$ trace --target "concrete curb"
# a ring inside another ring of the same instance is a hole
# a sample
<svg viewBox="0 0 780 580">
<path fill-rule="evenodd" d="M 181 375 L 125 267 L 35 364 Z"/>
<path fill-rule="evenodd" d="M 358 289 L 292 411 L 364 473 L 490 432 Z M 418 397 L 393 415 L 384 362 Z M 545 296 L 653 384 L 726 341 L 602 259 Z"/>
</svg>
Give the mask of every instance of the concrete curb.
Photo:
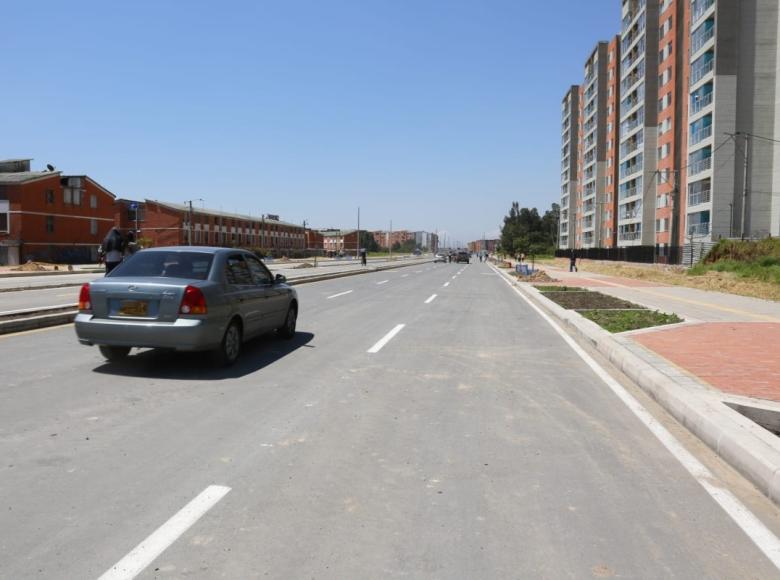
<svg viewBox="0 0 780 580">
<path fill-rule="evenodd" d="M 7 320 L 0 319 L 0 335 L 71 323 L 74 319 L 77 312 L 73 310 L 62 312 L 63 307 L 51 308 L 44 307 L 29 310 L 24 317 L 17 317 Z M 292 286 L 323 281 L 351 276 L 371 273 L 411 266 L 418 266 L 426 263 L 426 260 L 409 263 L 371 268 L 353 270 L 299 278 L 290 280 L 286 283 Z M 82 286 L 83 282 L 72 285 Z M 58 312 L 51 313 L 52 309 Z"/>
<path fill-rule="evenodd" d="M 714 389 L 684 373 L 661 357 L 641 347 L 626 337 L 612 335 L 593 322 L 572 311 L 563 308 L 546 298 L 532 286 L 519 283 L 506 274 L 502 273 L 527 297 L 549 314 L 556 318 L 569 333 L 588 342 L 688 429 L 735 469 L 757 486 L 759 490 L 776 503 L 780 504 L 780 440 L 776 436 L 725 404 Z"/>
<path fill-rule="evenodd" d="M 0 321 L 0 335 L 8 334 L 42 328 L 67 324 L 72 323 L 78 311 L 74 309 L 70 311 L 37 315 L 3 321 Z"/>
</svg>

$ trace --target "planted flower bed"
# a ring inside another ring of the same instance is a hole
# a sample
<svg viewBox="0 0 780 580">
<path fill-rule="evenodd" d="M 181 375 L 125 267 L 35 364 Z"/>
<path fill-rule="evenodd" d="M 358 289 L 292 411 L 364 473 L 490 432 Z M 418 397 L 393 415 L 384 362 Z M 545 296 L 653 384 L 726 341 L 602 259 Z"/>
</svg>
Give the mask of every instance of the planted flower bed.
<svg viewBox="0 0 780 580">
<path fill-rule="evenodd" d="M 582 316 L 598 324 L 610 332 L 617 333 L 655 326 L 679 323 L 684 321 L 676 315 L 653 311 L 641 306 L 622 299 L 577 287 L 537 286 L 538 290 L 547 298 L 564 308 L 577 311 Z"/>
</svg>

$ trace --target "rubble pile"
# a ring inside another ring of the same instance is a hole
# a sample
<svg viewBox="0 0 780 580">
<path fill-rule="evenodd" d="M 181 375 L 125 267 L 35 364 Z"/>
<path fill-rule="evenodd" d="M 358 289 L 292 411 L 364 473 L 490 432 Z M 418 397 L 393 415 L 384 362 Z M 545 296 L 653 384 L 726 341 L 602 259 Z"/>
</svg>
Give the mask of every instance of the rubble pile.
<svg viewBox="0 0 780 580">
<path fill-rule="evenodd" d="M 11 269 L 17 271 L 46 271 L 47 267 L 43 264 L 33 261 L 29 261 L 24 264 Z"/>
</svg>

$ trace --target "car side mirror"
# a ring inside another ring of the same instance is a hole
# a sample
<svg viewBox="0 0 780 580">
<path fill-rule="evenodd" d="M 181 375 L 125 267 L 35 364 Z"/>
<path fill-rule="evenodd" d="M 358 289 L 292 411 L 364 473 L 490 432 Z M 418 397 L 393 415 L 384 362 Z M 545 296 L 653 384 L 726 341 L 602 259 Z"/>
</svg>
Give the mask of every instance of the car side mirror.
<svg viewBox="0 0 780 580">
<path fill-rule="evenodd" d="M 287 280 L 285 275 L 280 274 L 276 274 L 274 281 L 274 283 L 279 284 L 286 283 Z"/>
</svg>

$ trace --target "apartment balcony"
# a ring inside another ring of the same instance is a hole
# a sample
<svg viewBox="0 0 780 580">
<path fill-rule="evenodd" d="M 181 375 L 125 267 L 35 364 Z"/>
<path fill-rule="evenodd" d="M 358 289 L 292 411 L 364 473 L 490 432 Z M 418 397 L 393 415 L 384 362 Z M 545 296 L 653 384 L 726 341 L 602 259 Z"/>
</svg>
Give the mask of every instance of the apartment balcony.
<svg viewBox="0 0 780 580">
<path fill-rule="evenodd" d="M 644 121 L 644 113 L 641 114 L 622 122 L 620 128 L 620 132 L 621 136 L 623 136 L 637 128 L 643 125 Z"/>
<path fill-rule="evenodd" d="M 712 125 L 702 127 L 693 132 L 689 136 L 689 147 L 692 147 L 711 137 L 712 135 Z"/>
<path fill-rule="evenodd" d="M 632 51 L 622 59 L 621 66 L 621 76 L 625 76 L 636 64 L 644 56 L 646 45 L 644 38 L 631 50 Z"/>
<path fill-rule="evenodd" d="M 643 79 L 645 71 L 644 62 L 642 62 L 639 67 L 623 78 L 621 82 L 621 94 L 628 93 L 630 88 L 631 88 Z"/>
<path fill-rule="evenodd" d="M 640 204 L 640 206 L 627 210 L 620 208 L 619 213 L 619 220 L 621 221 L 637 219 L 642 219 L 642 208 Z"/>
<path fill-rule="evenodd" d="M 709 203 L 711 199 L 711 190 L 708 188 L 703 190 L 689 192 L 688 197 L 688 206 L 691 207 L 704 204 Z"/>
<path fill-rule="evenodd" d="M 621 200 L 636 196 L 640 193 L 639 188 L 635 186 L 630 188 L 620 190 L 618 198 Z"/>
<path fill-rule="evenodd" d="M 692 14 L 691 19 L 691 27 L 698 23 L 698 22 L 715 2 L 715 0 L 695 0 L 691 10 Z"/>
<path fill-rule="evenodd" d="M 690 106 L 689 115 L 696 115 L 704 109 L 712 104 L 713 100 L 713 91 L 699 96 L 699 98 L 693 98 L 697 95 L 693 94 L 691 96 L 691 101 Z"/>
<path fill-rule="evenodd" d="M 707 157 L 690 163 L 688 167 L 688 177 L 693 176 L 708 170 L 712 167 L 712 157 Z"/>
<path fill-rule="evenodd" d="M 630 141 L 623 143 L 620 147 L 620 160 L 632 154 L 638 150 L 643 147 L 644 143 L 643 139 L 634 141 Z"/>
<path fill-rule="evenodd" d="M 701 222 L 703 223 L 690 224 L 688 227 L 688 236 L 705 236 L 709 235 L 710 231 L 710 222 Z"/>
<path fill-rule="evenodd" d="M 693 55 L 698 52 L 714 37 L 715 31 L 714 25 L 706 28 L 706 20 L 703 27 L 695 31 L 691 36 L 691 41 L 690 54 Z"/>
<path fill-rule="evenodd" d="M 706 77 L 707 75 L 713 71 L 714 65 L 714 58 L 704 61 L 698 65 L 692 65 L 690 76 L 690 87 L 696 84 Z"/>
<path fill-rule="evenodd" d="M 619 241 L 635 241 L 641 239 L 641 231 L 636 231 L 634 232 L 622 232 L 618 234 Z"/>
</svg>

